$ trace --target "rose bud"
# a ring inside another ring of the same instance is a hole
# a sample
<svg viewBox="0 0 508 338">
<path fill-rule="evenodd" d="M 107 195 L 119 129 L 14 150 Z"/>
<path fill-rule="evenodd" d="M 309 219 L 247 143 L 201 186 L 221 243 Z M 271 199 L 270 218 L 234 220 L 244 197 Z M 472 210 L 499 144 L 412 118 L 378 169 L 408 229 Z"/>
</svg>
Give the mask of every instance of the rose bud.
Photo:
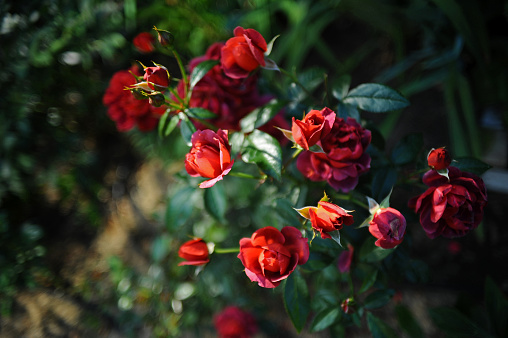
<svg viewBox="0 0 508 338">
<path fill-rule="evenodd" d="M 135 48 L 139 51 L 143 53 L 148 53 L 153 52 L 155 48 L 153 44 L 155 40 L 153 36 L 149 33 L 148 32 L 144 32 L 139 34 L 133 39 L 133 44 Z"/>
<path fill-rule="evenodd" d="M 196 238 L 185 243 L 179 247 L 178 256 L 186 260 L 178 264 L 179 266 L 188 265 L 193 265 L 197 266 L 199 265 L 203 265 L 209 262 L 209 253 L 207 245 L 201 238 Z"/>
<path fill-rule="evenodd" d="M 148 67 L 144 68 L 145 72 L 143 79 L 147 82 L 149 88 L 153 90 L 164 91 L 169 85 L 169 74 L 166 68 L 159 66 L 154 67 Z"/>
<path fill-rule="evenodd" d="M 350 244 L 347 245 L 348 249 L 342 252 L 339 257 L 338 260 L 337 266 L 340 272 L 342 273 L 349 272 L 352 261 L 354 251 L 354 247 Z"/>
<path fill-rule="evenodd" d="M 296 228 L 290 226 L 286 226 L 280 231 L 273 227 L 269 226 L 254 232 L 250 238 L 242 238 L 240 241 L 240 252 L 238 256 L 245 268 L 245 272 L 248 278 L 254 282 L 258 282 L 259 286 L 267 288 L 275 288 L 294 271 L 297 265 L 301 265 L 306 263 L 309 257 L 309 247 L 307 238 L 303 238 L 301 232 Z"/>
<path fill-rule="evenodd" d="M 172 46 L 174 40 L 174 36 L 168 31 L 164 30 L 160 30 L 155 27 L 154 28 L 158 34 L 158 41 L 161 45 L 162 46 L 166 47 L 168 46 Z"/>
<path fill-rule="evenodd" d="M 390 208 L 381 208 L 377 210 L 369 224 L 369 232 L 378 239 L 375 243 L 376 246 L 386 249 L 391 249 L 398 245 L 402 242 L 406 228 L 406 221 L 403 215 L 398 210 L 388 207 Z"/>
<path fill-rule="evenodd" d="M 423 183 L 430 187 L 424 193 L 410 200 L 408 206 L 420 214 L 420 222 L 429 238 L 435 238 L 441 235 L 447 238 L 461 237 L 477 227 L 483 218 L 483 211 L 484 207 L 487 203 L 487 193 L 483 180 L 479 177 L 471 173 L 463 172 L 456 167 L 450 166 L 449 169 L 448 177 L 442 176 L 434 170 L 428 171 L 423 177 Z"/>
<path fill-rule="evenodd" d="M 221 312 L 214 317 L 214 322 L 216 330 L 220 338 L 232 338 L 236 337 L 247 338 L 255 334 L 258 330 L 256 321 L 253 315 L 235 306 L 228 306 Z"/>
<path fill-rule="evenodd" d="M 293 116 L 292 125 L 292 136 L 296 143 L 306 150 L 317 143 L 321 138 L 326 136 L 331 130 L 335 120 L 335 113 L 330 109 L 326 107 L 320 111 L 316 110 L 312 110 L 301 120 L 296 120 Z"/>
<path fill-rule="evenodd" d="M 315 207 L 309 209 L 309 214 L 312 226 L 315 230 L 319 231 L 323 239 L 330 238 L 332 237 L 327 233 L 330 232 L 342 229 L 343 225 L 351 225 L 354 221 L 352 215 L 348 214 L 348 212 L 339 206 L 325 201 L 320 201 L 317 208 Z"/>
<path fill-rule="evenodd" d="M 264 54 L 267 50 L 267 43 L 260 33 L 253 29 L 245 29 L 241 27 L 236 27 L 234 31 L 235 37 L 229 39 L 221 50 L 221 65 L 223 70 L 226 75 L 232 78 L 246 78 L 250 72 L 254 70 L 259 66 L 265 66 Z"/>
<path fill-rule="evenodd" d="M 354 312 L 354 308 L 355 302 L 353 298 L 346 298 L 341 304 L 341 308 L 345 314 L 349 314 Z"/>
<path fill-rule="evenodd" d="M 190 151 L 186 156 L 185 163 L 185 167 L 188 174 L 194 177 L 199 176 L 211 179 L 200 184 L 200 188 L 208 188 L 214 185 L 217 181 L 222 180 L 224 176 L 228 174 L 232 167 L 234 162 L 231 158 L 230 153 L 230 147 L 228 140 L 227 130 L 223 130 L 219 129 L 216 134 L 214 131 L 208 129 L 202 131 L 198 130 L 191 136 L 192 147 Z"/>
<path fill-rule="evenodd" d="M 451 157 L 449 151 L 443 147 L 441 148 L 435 149 L 433 148 L 429 153 L 427 158 L 428 164 L 428 165 L 431 169 L 440 170 L 446 169 L 451 163 Z"/>
<path fill-rule="evenodd" d="M 165 104 L 165 98 L 163 94 L 159 92 L 154 92 L 148 95 L 149 101 L 150 104 L 155 107 L 159 107 Z"/>
</svg>

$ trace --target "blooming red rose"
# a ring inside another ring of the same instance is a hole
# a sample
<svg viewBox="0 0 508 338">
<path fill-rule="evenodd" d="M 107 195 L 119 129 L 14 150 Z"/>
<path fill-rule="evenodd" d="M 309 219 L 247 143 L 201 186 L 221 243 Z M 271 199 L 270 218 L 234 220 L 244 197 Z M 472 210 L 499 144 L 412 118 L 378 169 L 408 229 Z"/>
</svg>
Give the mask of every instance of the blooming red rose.
<svg viewBox="0 0 508 338">
<path fill-rule="evenodd" d="M 265 66 L 264 54 L 267 50 L 267 43 L 260 33 L 253 29 L 245 29 L 241 27 L 236 27 L 234 31 L 235 37 L 229 39 L 221 51 L 221 64 L 224 71 L 227 76 L 238 79 L 247 77 L 249 73 L 259 66 Z"/>
<path fill-rule="evenodd" d="M 354 251 L 354 247 L 350 244 L 347 245 L 348 249 L 342 252 L 339 257 L 338 260 L 337 266 L 340 272 L 342 273 L 349 272 L 352 261 Z"/>
<path fill-rule="evenodd" d="M 179 266 L 188 265 L 193 265 L 197 266 L 199 265 L 203 265 L 209 262 L 209 254 L 207 245 L 201 238 L 197 238 L 186 242 L 179 248 L 178 255 L 185 260 L 177 265 Z"/>
<path fill-rule="evenodd" d="M 166 68 L 159 66 L 154 67 L 147 67 L 144 69 L 145 73 L 143 79 L 147 82 L 149 89 L 160 91 L 164 91 L 169 85 L 169 76 L 168 72 Z"/>
<path fill-rule="evenodd" d="M 370 157 L 365 151 L 369 145 L 371 140 L 371 135 L 370 131 L 365 129 L 353 118 L 344 119 L 336 117 L 331 131 L 319 141 L 324 153 L 315 153 L 306 151 L 299 155 L 297 162 L 297 167 L 302 174 L 307 178 L 313 181 L 322 181 L 326 180 L 334 189 L 347 192 L 355 188 L 358 183 L 359 176 L 369 170 L 370 166 Z"/>
<path fill-rule="evenodd" d="M 330 131 L 335 120 L 335 113 L 330 109 L 326 107 L 320 111 L 316 110 L 311 110 L 302 120 L 298 120 L 293 117 L 292 124 L 292 135 L 296 143 L 306 150 L 317 143 L 321 138 L 326 136 Z"/>
<path fill-rule="evenodd" d="M 229 306 L 214 317 L 214 324 L 220 338 L 249 338 L 257 332 L 257 324 L 254 315 L 235 306 Z"/>
<path fill-rule="evenodd" d="M 477 227 L 483 218 L 483 209 L 487 202 L 487 193 L 483 180 L 479 177 L 471 173 L 463 172 L 456 167 L 450 166 L 448 175 L 449 179 L 432 170 L 424 174 L 423 181 L 429 187 L 424 193 L 417 197 L 411 199 L 408 204 L 413 209 L 420 214 L 420 222 L 429 238 L 435 238 L 441 235 L 447 238 L 461 237 Z"/>
<path fill-rule="evenodd" d="M 133 40 L 133 44 L 135 48 L 139 51 L 143 53 L 149 53 L 155 50 L 154 44 L 155 40 L 151 33 L 146 32 L 142 32 L 137 35 Z"/>
<path fill-rule="evenodd" d="M 387 249 L 393 248 L 402 242 L 406 228 L 406 221 L 403 215 L 398 210 L 388 207 L 390 208 L 379 208 L 375 213 L 372 220 L 369 223 L 369 231 L 373 236 L 377 238 L 375 245 L 382 248 Z"/>
<path fill-rule="evenodd" d="M 151 106 L 147 100 L 139 100 L 135 98 L 131 91 L 124 89 L 133 86 L 136 82 L 136 78 L 130 72 L 136 75 L 141 75 L 135 65 L 129 71 L 123 70 L 115 73 L 111 79 L 108 87 L 103 97 L 103 102 L 108 108 L 108 115 L 116 124 L 118 131 L 128 131 L 136 126 L 142 131 L 150 131 L 156 126 L 161 115 L 165 112 L 165 107 L 158 108 Z"/>
<path fill-rule="evenodd" d="M 242 238 L 240 241 L 240 252 L 238 256 L 245 268 L 245 272 L 251 281 L 258 282 L 259 286 L 267 288 L 274 288 L 277 286 L 293 272 L 297 265 L 301 265 L 306 263 L 309 257 L 309 247 L 307 238 L 303 238 L 301 232 L 297 229 L 290 226 L 286 226 L 280 231 L 273 227 L 269 226 L 254 232 L 250 238 Z"/>
<path fill-rule="evenodd" d="M 448 167 L 451 163 L 451 157 L 449 151 L 442 147 L 443 148 L 433 149 L 429 152 L 427 159 L 429 167 L 436 170 L 442 170 L 448 168 Z"/>
<path fill-rule="evenodd" d="M 320 232 L 322 238 L 326 239 L 332 237 L 327 233 L 334 231 L 342 229 L 343 225 L 349 225 L 353 224 L 354 220 L 352 215 L 348 214 L 347 211 L 342 208 L 341 207 L 326 201 L 319 201 L 317 208 L 309 208 L 309 214 L 311 222 L 312 227 L 316 230 Z"/>
<path fill-rule="evenodd" d="M 186 156 L 185 163 L 185 167 L 190 176 L 199 176 L 212 179 L 199 184 L 201 188 L 208 188 L 214 185 L 217 181 L 222 180 L 224 176 L 228 174 L 232 167 L 234 162 L 230 156 L 230 146 L 228 142 L 228 137 L 227 130 L 220 129 L 216 132 L 208 129 L 204 131 L 198 130 L 191 136 L 192 147 L 190 151 Z"/>
</svg>

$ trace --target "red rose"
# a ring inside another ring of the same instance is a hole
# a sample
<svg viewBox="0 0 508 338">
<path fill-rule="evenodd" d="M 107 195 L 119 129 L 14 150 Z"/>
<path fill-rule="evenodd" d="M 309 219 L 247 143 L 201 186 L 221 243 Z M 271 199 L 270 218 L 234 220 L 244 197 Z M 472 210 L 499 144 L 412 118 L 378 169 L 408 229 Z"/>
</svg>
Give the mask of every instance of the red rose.
<svg viewBox="0 0 508 338">
<path fill-rule="evenodd" d="M 169 76 L 168 72 L 166 68 L 159 66 L 154 67 L 147 67 L 144 69 L 145 73 L 143 79 L 147 82 L 149 89 L 160 91 L 164 91 L 169 85 Z"/>
<path fill-rule="evenodd" d="M 292 125 L 292 135 L 296 143 L 306 150 L 317 143 L 321 138 L 326 136 L 330 131 L 335 120 L 335 113 L 330 109 L 326 107 L 320 111 L 316 110 L 312 110 L 301 120 L 296 120 L 293 116 Z"/>
<path fill-rule="evenodd" d="M 129 90 L 125 90 L 126 87 L 130 87 L 136 83 L 135 77 L 129 71 L 123 70 L 114 74 L 110 81 L 109 85 L 103 97 L 103 102 L 108 108 L 108 115 L 116 124 L 118 131 L 128 131 L 136 126 L 142 131 L 150 131 L 156 126 L 161 115 L 165 112 L 165 107 L 158 108 L 151 106 L 147 100 L 137 100 Z M 134 66 L 129 70 L 134 74 L 139 76 L 140 74 L 137 67 Z"/>
<path fill-rule="evenodd" d="M 370 131 L 363 128 L 355 119 L 349 118 L 345 121 L 341 118 L 336 117 L 331 131 L 319 141 L 324 153 L 315 153 L 307 151 L 300 154 L 297 160 L 297 167 L 302 174 L 307 178 L 313 181 L 322 181 L 326 180 L 334 189 L 347 192 L 355 188 L 358 183 L 359 175 L 368 171 L 370 167 L 370 157 L 365 151 L 370 143 L 371 139 L 371 135 Z"/>
<path fill-rule="evenodd" d="M 483 217 L 483 209 L 487 202 L 487 193 L 483 180 L 479 177 L 471 173 L 463 172 L 459 169 L 451 166 L 448 174 L 449 180 L 444 176 L 433 170 L 426 172 L 423 177 L 423 182 L 429 187 L 424 193 L 417 197 L 411 199 L 408 204 L 413 209 L 420 214 L 420 222 L 429 238 L 435 238 L 441 235 L 447 238 L 461 237 L 477 227 Z"/>
<path fill-rule="evenodd" d="M 406 221 L 403 215 L 398 210 L 388 207 L 390 208 L 381 208 L 377 210 L 369 224 L 369 232 L 378 239 L 375 243 L 376 246 L 386 249 L 391 249 L 398 245 L 402 242 L 406 228 Z"/>
<path fill-rule="evenodd" d="M 215 316 L 214 321 L 215 326 L 220 338 L 249 338 L 257 332 L 257 326 L 256 321 L 253 315 L 235 306 L 227 307 L 221 312 Z"/>
<path fill-rule="evenodd" d="M 188 265 L 193 265 L 197 266 L 199 265 L 203 265 L 209 262 L 209 254 L 207 245 L 201 238 L 197 238 L 192 240 L 188 241 L 182 245 L 179 249 L 178 256 L 186 260 L 178 264 L 179 266 Z"/>
<path fill-rule="evenodd" d="M 451 163 L 451 157 L 449 151 L 442 147 L 443 148 L 433 149 L 429 152 L 427 159 L 429 167 L 436 170 L 442 170 L 448 168 L 448 167 Z"/>
<path fill-rule="evenodd" d="M 342 252 L 339 257 L 338 260 L 337 266 L 340 272 L 342 273 L 349 272 L 352 261 L 354 251 L 354 247 L 350 244 L 347 245 L 348 249 Z"/>
<path fill-rule="evenodd" d="M 353 216 L 347 213 L 348 212 L 341 207 L 331 203 L 323 201 L 320 201 L 317 208 L 310 208 L 309 213 L 311 224 L 313 228 L 321 233 L 321 237 L 325 239 L 332 237 L 327 233 L 334 231 L 342 229 L 343 225 L 349 225 L 353 224 Z"/>
<path fill-rule="evenodd" d="M 265 40 L 260 33 L 253 29 L 245 29 L 241 27 L 236 27 L 234 31 L 235 37 L 229 39 L 221 51 L 221 64 L 224 71 L 227 76 L 238 79 L 247 77 L 249 73 L 259 66 L 265 66 L 264 54 L 267 50 L 267 45 Z"/>
<path fill-rule="evenodd" d="M 150 33 L 146 32 L 142 32 L 137 35 L 133 40 L 133 44 L 135 48 L 139 51 L 143 53 L 149 53 L 153 51 L 154 51 L 155 47 L 154 46 L 155 39 L 154 38 Z"/>
<path fill-rule="evenodd" d="M 203 131 L 199 130 L 191 136 L 192 147 L 190 151 L 186 156 L 185 163 L 185 167 L 190 176 L 199 176 L 212 179 L 200 184 L 200 188 L 208 188 L 214 185 L 217 181 L 222 180 L 224 176 L 228 174 L 232 167 L 234 162 L 230 156 L 230 146 L 228 142 L 227 130 L 218 129 L 217 133 L 208 129 Z"/>
<path fill-rule="evenodd" d="M 269 226 L 254 232 L 251 238 L 242 238 L 240 241 L 240 252 L 238 256 L 245 268 L 245 272 L 251 281 L 258 282 L 259 286 L 267 288 L 274 288 L 277 286 L 293 272 L 297 265 L 301 265 L 307 262 L 309 255 L 309 247 L 307 238 L 303 238 L 301 232 L 297 229 L 293 227 L 287 226 L 280 231 L 273 227 Z"/>
</svg>

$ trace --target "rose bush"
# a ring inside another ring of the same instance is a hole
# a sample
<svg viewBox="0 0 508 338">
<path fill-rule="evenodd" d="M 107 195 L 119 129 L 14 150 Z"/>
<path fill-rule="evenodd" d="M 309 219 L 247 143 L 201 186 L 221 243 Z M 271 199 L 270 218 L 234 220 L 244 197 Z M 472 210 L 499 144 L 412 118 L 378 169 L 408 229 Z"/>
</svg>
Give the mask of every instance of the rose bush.
<svg viewBox="0 0 508 338">
<path fill-rule="evenodd" d="M 280 231 L 273 227 L 269 226 L 254 232 L 250 238 L 242 238 L 240 241 L 240 252 L 238 256 L 245 268 L 245 272 L 251 281 L 257 282 L 259 286 L 267 288 L 273 288 L 277 286 L 293 272 L 297 265 L 302 265 L 306 263 L 309 257 L 309 247 L 307 238 L 303 238 L 301 232 L 297 229 L 293 227 L 287 226 Z"/>
<path fill-rule="evenodd" d="M 412 198 L 409 202 L 409 206 L 416 212 L 420 214 L 420 222 L 429 238 L 434 238 L 441 236 L 448 238 L 460 237 L 465 235 L 478 226 L 483 217 L 483 210 L 487 202 L 487 193 L 483 180 L 479 177 L 471 173 L 464 172 L 455 167 L 449 167 L 449 179 L 433 170 L 427 172 L 423 177 L 423 183 L 429 187 L 424 193 L 419 196 Z"/>
</svg>

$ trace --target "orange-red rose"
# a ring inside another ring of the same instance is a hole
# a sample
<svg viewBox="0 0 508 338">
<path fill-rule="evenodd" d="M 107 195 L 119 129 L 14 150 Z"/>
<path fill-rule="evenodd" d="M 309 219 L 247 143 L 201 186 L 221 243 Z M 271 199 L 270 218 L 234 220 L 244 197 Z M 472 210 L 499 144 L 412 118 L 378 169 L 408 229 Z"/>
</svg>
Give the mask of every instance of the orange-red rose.
<svg viewBox="0 0 508 338">
<path fill-rule="evenodd" d="M 194 133 L 191 138 L 192 146 L 190 152 L 186 155 L 185 164 L 186 171 L 192 176 L 199 176 L 211 179 L 200 184 L 200 188 L 208 188 L 214 185 L 217 181 L 222 180 L 224 175 L 228 174 L 232 167 L 234 162 L 231 158 L 227 130 L 220 129 L 216 132 L 208 129 L 203 131 L 199 130 Z"/>
<path fill-rule="evenodd" d="M 329 108 L 326 107 L 320 111 L 316 110 L 311 110 L 302 120 L 298 120 L 293 117 L 292 124 L 292 136 L 296 143 L 306 150 L 317 143 L 321 138 L 326 136 L 330 131 L 335 120 L 335 113 Z"/>
<path fill-rule="evenodd" d="M 143 53 L 149 53 L 155 50 L 154 44 L 155 40 L 151 33 L 146 32 L 142 32 L 137 35 L 133 40 L 133 44 L 135 48 L 139 51 Z"/>
<path fill-rule="evenodd" d="M 316 230 L 320 232 L 322 238 L 326 239 L 332 237 L 327 233 L 334 231 L 342 229 L 343 225 L 349 225 L 353 224 L 354 220 L 352 215 L 348 214 L 346 210 L 330 202 L 320 201 L 317 208 L 309 208 L 309 214 L 310 218 L 312 227 Z"/>
<path fill-rule="evenodd" d="M 221 51 L 221 65 L 226 75 L 232 78 L 246 78 L 250 72 L 261 66 L 265 66 L 264 54 L 267 50 L 267 43 L 260 33 L 253 29 L 245 29 L 241 27 L 236 27 L 234 32 L 235 37 L 229 39 Z"/>
<path fill-rule="evenodd" d="M 188 265 L 193 265 L 197 266 L 199 265 L 203 265 L 209 262 L 209 255 L 208 248 L 205 242 L 200 238 L 196 238 L 185 243 L 179 248 L 178 255 L 185 260 L 177 265 L 179 266 Z"/>
<path fill-rule="evenodd" d="M 238 256 L 245 268 L 245 272 L 251 281 L 258 282 L 259 286 L 267 288 L 274 288 L 277 286 L 293 272 L 297 265 L 301 265 L 306 263 L 309 257 L 309 247 L 307 238 L 303 238 L 301 232 L 296 228 L 289 226 L 285 227 L 280 231 L 273 227 L 269 226 L 254 232 L 250 238 L 242 238 L 240 241 L 240 252 Z"/>
<path fill-rule="evenodd" d="M 451 157 L 449 151 L 444 148 L 440 148 L 436 149 L 432 149 L 429 153 L 427 158 L 428 164 L 429 167 L 436 170 L 442 170 L 448 168 L 448 167 L 451 163 Z"/>
<path fill-rule="evenodd" d="M 373 236 L 377 238 L 375 245 L 382 248 L 387 249 L 393 248 L 402 242 L 406 228 L 406 221 L 403 215 L 398 210 L 388 207 L 390 208 L 381 208 L 377 210 L 369 224 L 369 231 Z"/>
</svg>

